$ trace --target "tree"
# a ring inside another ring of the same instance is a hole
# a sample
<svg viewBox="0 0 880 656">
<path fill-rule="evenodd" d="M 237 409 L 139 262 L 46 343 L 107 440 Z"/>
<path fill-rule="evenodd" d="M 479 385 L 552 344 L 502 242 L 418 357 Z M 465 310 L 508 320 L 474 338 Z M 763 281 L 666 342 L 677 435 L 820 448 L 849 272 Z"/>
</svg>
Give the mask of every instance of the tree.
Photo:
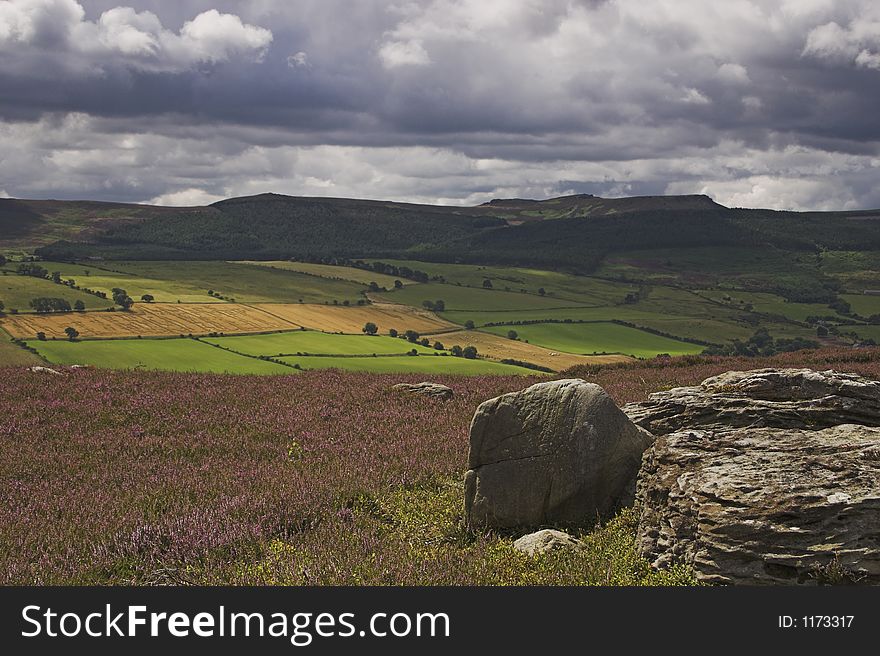
<svg viewBox="0 0 880 656">
<path fill-rule="evenodd" d="M 463 352 L 463 351 L 462 347 L 458 345 L 455 345 L 451 347 L 450 351 L 454 357 L 461 357 Z"/>
<path fill-rule="evenodd" d="M 404 333 L 404 337 L 411 343 L 415 343 L 420 339 L 420 334 L 413 330 L 408 330 Z"/>
<path fill-rule="evenodd" d="M 36 333 L 36 338 L 40 341 L 46 341 L 46 336 L 45 332 L 41 331 L 40 331 Z"/>
<path fill-rule="evenodd" d="M 422 338 L 419 343 L 423 346 L 428 347 L 430 346 L 430 340 L 429 342 L 428 338 Z"/>
<path fill-rule="evenodd" d="M 61 274 L 59 271 L 55 271 L 51 273 L 51 279 L 53 283 L 60 284 L 61 282 Z"/>
<path fill-rule="evenodd" d="M 828 335 L 828 328 L 823 325 L 819 325 L 816 329 L 816 333 L 818 337 L 827 337 Z"/>
<path fill-rule="evenodd" d="M 381 290 L 377 282 L 371 281 L 369 284 L 369 291 L 374 292 L 378 292 Z"/>
<path fill-rule="evenodd" d="M 544 296 L 546 293 L 545 289 L 542 287 L 538 289 L 538 293 L 540 296 Z"/>
<path fill-rule="evenodd" d="M 399 337 L 398 336 L 398 332 L 396 329 L 392 328 L 390 329 L 389 330 L 389 336 L 393 338 Z"/>
<path fill-rule="evenodd" d="M 155 300 L 153 295 L 149 294 L 145 294 L 141 296 L 141 300 L 147 303 L 151 303 Z"/>
<path fill-rule="evenodd" d="M 485 280 L 484 278 L 482 285 L 484 289 L 492 289 L 493 285 L 490 279 L 486 278 Z"/>
<path fill-rule="evenodd" d="M 438 341 L 434 343 L 433 348 L 436 350 L 444 350 L 444 345 L 440 342 Z"/>
<path fill-rule="evenodd" d="M 378 327 L 375 323 L 371 322 L 367 322 L 362 329 L 362 333 L 363 332 L 368 335 L 376 335 L 378 331 Z"/>
<path fill-rule="evenodd" d="M 78 336 L 79 336 L 79 332 L 75 328 L 71 327 L 67 327 L 64 331 L 70 341 L 75 341 Z"/>
<path fill-rule="evenodd" d="M 0 267 L 5 266 L 7 262 L 7 258 L 4 255 L 0 254 Z"/>
<path fill-rule="evenodd" d="M 478 353 L 476 347 L 472 346 L 466 346 L 462 351 L 462 356 L 467 359 L 476 359 Z"/>
<path fill-rule="evenodd" d="M 2 313 L 5 308 L 5 303 L 4 305 L 3 301 L 0 301 L 0 313 Z"/>
<path fill-rule="evenodd" d="M 34 263 L 20 263 L 16 272 L 20 275 L 25 275 L 40 278 L 46 278 L 49 272 L 44 268 Z"/>
<path fill-rule="evenodd" d="M 404 286 L 401 280 L 397 279 L 394 281 L 394 285 L 395 289 L 400 289 Z"/>
<path fill-rule="evenodd" d="M 422 306 L 430 311 L 434 311 L 434 305 L 433 301 L 428 300 L 424 300 L 422 304 Z"/>
<path fill-rule="evenodd" d="M 445 302 L 442 300 L 438 300 L 434 302 L 434 304 L 433 311 L 438 312 L 444 312 L 445 310 Z"/>
<path fill-rule="evenodd" d="M 64 299 L 56 298 L 39 297 L 31 300 L 29 305 L 38 313 L 63 312 L 70 312 L 72 309 L 70 303 Z"/>
<path fill-rule="evenodd" d="M 132 306 L 134 302 L 124 289 L 116 287 L 111 290 L 114 303 L 120 306 L 125 310 L 127 310 Z"/>
<path fill-rule="evenodd" d="M 518 335 L 517 331 L 513 330 L 509 330 L 507 334 L 508 339 L 514 340 L 518 340 Z"/>
<path fill-rule="evenodd" d="M 77 300 L 74 305 L 74 309 L 79 312 L 81 312 L 85 310 L 85 305 L 83 301 L 81 300 Z"/>
<path fill-rule="evenodd" d="M 475 327 L 475 323 L 471 320 L 467 320 L 464 325 L 465 325 L 465 328 L 469 330 L 473 330 Z"/>
</svg>

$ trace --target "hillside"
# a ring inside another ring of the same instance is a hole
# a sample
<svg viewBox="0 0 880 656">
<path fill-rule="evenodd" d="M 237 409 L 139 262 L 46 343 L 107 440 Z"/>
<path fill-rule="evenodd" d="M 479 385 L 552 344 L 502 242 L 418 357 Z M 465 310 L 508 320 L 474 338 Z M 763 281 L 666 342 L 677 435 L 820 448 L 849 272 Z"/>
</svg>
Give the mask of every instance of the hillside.
<svg viewBox="0 0 880 656">
<path fill-rule="evenodd" d="M 273 194 L 228 199 L 203 208 L 165 208 L 57 201 L 5 201 L 5 224 L 13 225 L 13 243 L 37 246 L 39 256 L 53 260 L 117 259 L 277 259 L 332 260 L 338 258 L 374 257 L 541 267 L 583 273 L 594 272 L 608 255 L 625 250 L 712 247 L 774 248 L 792 252 L 880 249 L 879 211 L 804 213 L 724 208 L 705 196 L 646 197 L 611 199 L 582 195 L 543 200 L 497 200 L 475 207 L 450 207 L 351 199 L 293 197 Z"/>
</svg>

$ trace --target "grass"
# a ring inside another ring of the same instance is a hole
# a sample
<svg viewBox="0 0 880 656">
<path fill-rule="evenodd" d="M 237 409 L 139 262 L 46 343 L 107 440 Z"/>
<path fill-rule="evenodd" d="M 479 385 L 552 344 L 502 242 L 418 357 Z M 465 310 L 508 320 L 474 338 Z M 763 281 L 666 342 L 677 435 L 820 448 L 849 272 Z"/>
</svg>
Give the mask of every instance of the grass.
<svg viewBox="0 0 880 656">
<path fill-rule="evenodd" d="M 215 298 L 207 294 L 208 288 L 202 288 L 184 279 L 160 279 L 112 269 L 117 268 L 117 263 L 81 264 L 46 262 L 44 266 L 50 271 L 59 271 L 64 279 L 75 279 L 78 285 L 105 292 L 110 297 L 112 288 L 123 288 L 135 301 L 139 301 L 144 294 L 151 294 L 158 303 L 224 303 L 222 299 Z M 174 268 L 175 264 L 167 263 L 168 267 Z"/>
<path fill-rule="evenodd" d="M 37 356 L 30 352 L 25 350 L 11 342 L 10 336 L 0 328 L 0 367 L 40 365 L 45 363 Z"/>
<path fill-rule="evenodd" d="M 544 288 L 546 296 L 560 300 L 566 305 L 570 302 L 592 305 L 604 305 L 622 302 L 627 293 L 636 289 L 632 285 L 595 278 L 529 268 L 437 263 L 382 259 L 383 262 L 426 272 L 431 277 L 442 277 L 445 282 L 453 286 L 463 286 L 481 289 L 484 279 L 491 280 L 494 290 L 501 291 L 524 292 L 537 295 L 539 289 Z"/>
<path fill-rule="evenodd" d="M 533 294 L 467 287 L 436 283 L 409 286 L 392 292 L 382 293 L 379 297 L 390 302 L 401 303 L 420 308 L 424 300 L 443 300 L 447 309 L 452 310 L 503 310 L 507 311 L 565 307 L 585 305 L 576 301 L 549 297 L 543 297 Z"/>
<path fill-rule="evenodd" d="M 404 355 L 414 348 L 421 353 L 433 353 L 434 349 L 411 343 L 405 340 L 385 336 L 345 335 L 329 334 L 313 331 L 295 331 L 275 334 L 213 338 L 203 338 L 205 342 L 218 345 L 237 352 L 255 356 L 292 355 L 298 353 L 320 355 L 330 354 L 343 355 Z"/>
<path fill-rule="evenodd" d="M 832 316 L 837 313 L 826 305 L 817 303 L 804 303 L 790 302 L 778 295 L 769 293 L 720 290 L 706 290 L 702 295 L 742 312 L 745 305 L 751 304 L 755 312 L 772 315 L 780 316 L 793 321 L 804 322 L 809 316 Z"/>
<path fill-rule="evenodd" d="M 435 355 L 363 357 L 348 357 L 298 356 L 279 358 L 284 362 L 294 365 L 299 365 L 303 370 L 322 369 L 338 369 L 354 372 L 381 373 L 419 373 L 441 375 L 512 375 L 516 374 L 534 375 L 535 371 L 482 359 L 472 360 L 435 353 Z"/>
<path fill-rule="evenodd" d="M 35 340 L 27 342 L 52 363 L 62 365 L 89 365 L 100 368 L 158 370 L 182 372 L 226 373 L 241 374 L 290 374 L 295 372 L 289 367 L 232 353 L 195 340 L 179 339 L 103 340 L 73 342 L 57 340 L 43 342 Z"/>
<path fill-rule="evenodd" d="M 77 300 L 81 300 L 85 305 L 87 309 L 106 308 L 112 305 L 111 301 L 73 289 L 65 285 L 54 283 L 47 279 L 18 275 L 14 273 L 8 267 L 3 271 L 9 271 L 4 275 L 0 275 L 0 300 L 4 303 L 7 312 L 12 309 L 16 309 L 20 312 L 30 312 L 30 300 L 39 297 L 62 298 L 66 300 L 73 306 Z M 59 269 L 46 266 L 50 272 Z"/>
<path fill-rule="evenodd" d="M 641 358 L 650 358 L 659 354 L 682 355 L 702 352 L 704 347 L 671 339 L 613 323 L 592 323 L 588 324 L 537 324 L 512 327 L 517 331 L 519 338 L 555 351 L 584 354 L 619 353 Z M 484 329 L 490 332 L 506 335 L 510 327 L 497 327 Z"/>
<path fill-rule="evenodd" d="M 190 288 L 201 289 L 207 299 L 207 291 L 212 290 L 225 297 L 246 303 L 318 303 L 347 300 L 353 303 L 362 298 L 363 285 L 343 280 L 333 280 L 291 271 L 284 271 L 267 267 L 214 261 L 195 262 L 191 261 L 129 261 L 111 263 L 114 270 L 137 277 L 160 281 L 164 284 L 174 286 L 184 283 Z"/>
<path fill-rule="evenodd" d="M 242 261 L 234 263 L 273 268 L 286 271 L 293 271 L 324 278 L 350 281 L 365 285 L 375 282 L 381 287 L 393 289 L 397 278 L 390 276 L 353 267 L 337 266 L 303 262 L 281 261 Z M 405 279 L 400 279 L 403 285 L 417 284 L 412 281 Z"/>
<path fill-rule="evenodd" d="M 860 294 L 845 294 L 840 297 L 850 304 L 852 311 L 864 317 L 869 317 L 876 314 L 880 314 L 880 296 Z"/>
</svg>

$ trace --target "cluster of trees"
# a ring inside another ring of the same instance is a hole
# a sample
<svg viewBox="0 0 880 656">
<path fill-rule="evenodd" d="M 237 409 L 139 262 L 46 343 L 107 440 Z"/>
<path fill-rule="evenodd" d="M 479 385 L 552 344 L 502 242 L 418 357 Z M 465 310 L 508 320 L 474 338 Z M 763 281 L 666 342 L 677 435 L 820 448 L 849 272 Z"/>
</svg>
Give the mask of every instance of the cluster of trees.
<svg viewBox="0 0 880 656">
<path fill-rule="evenodd" d="M 729 355 L 753 357 L 774 355 L 778 353 L 819 348 L 820 344 L 816 341 L 799 338 L 789 339 L 785 338 L 775 339 L 771 336 L 766 328 L 759 328 L 747 341 L 735 340 L 730 344 L 710 346 L 702 352 L 707 355 Z"/>
<path fill-rule="evenodd" d="M 399 266 L 378 261 L 374 262 L 365 262 L 362 260 L 349 261 L 349 265 L 356 268 L 399 278 L 403 278 L 423 283 L 428 282 L 431 278 L 426 272 L 405 266 Z M 399 288 L 403 286 L 401 281 L 399 287 L 396 281 L 395 288 Z"/>
<path fill-rule="evenodd" d="M 36 263 L 32 262 L 21 262 L 17 268 L 17 274 L 22 275 L 40 278 L 47 278 L 49 274 L 48 270 Z"/>
<path fill-rule="evenodd" d="M 61 298 L 39 297 L 33 299 L 29 302 L 31 308 L 38 313 L 67 312 L 71 312 L 73 308 L 67 300 Z M 78 303 L 83 304 L 79 300 Z M 81 308 L 84 309 L 84 304 Z"/>
<path fill-rule="evenodd" d="M 115 287 L 111 290 L 113 302 L 123 308 L 123 310 L 129 310 L 134 303 L 133 299 L 128 294 L 125 289 Z"/>
<path fill-rule="evenodd" d="M 421 305 L 430 311 L 437 312 L 445 312 L 445 301 L 441 300 L 431 301 L 426 299 Z"/>
</svg>

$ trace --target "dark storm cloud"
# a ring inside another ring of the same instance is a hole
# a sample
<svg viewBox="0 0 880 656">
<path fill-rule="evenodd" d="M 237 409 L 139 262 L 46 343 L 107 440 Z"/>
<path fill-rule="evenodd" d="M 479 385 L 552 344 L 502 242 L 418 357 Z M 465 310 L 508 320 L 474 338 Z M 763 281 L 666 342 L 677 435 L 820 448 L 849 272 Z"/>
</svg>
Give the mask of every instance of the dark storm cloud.
<svg viewBox="0 0 880 656">
<path fill-rule="evenodd" d="M 173 3 L 143 0 L 29 0 L 0 1 L 0 194 L 194 202 L 258 191 L 472 202 L 503 195 L 708 193 L 727 204 L 826 208 L 880 204 L 872 182 L 877 166 L 880 126 L 874 109 L 880 99 L 880 11 L 868 0 L 731 0 L 715 2 L 672 0 L 422 0 L 417 2 L 304 0 L 294 2 L 193 0 Z"/>
</svg>

